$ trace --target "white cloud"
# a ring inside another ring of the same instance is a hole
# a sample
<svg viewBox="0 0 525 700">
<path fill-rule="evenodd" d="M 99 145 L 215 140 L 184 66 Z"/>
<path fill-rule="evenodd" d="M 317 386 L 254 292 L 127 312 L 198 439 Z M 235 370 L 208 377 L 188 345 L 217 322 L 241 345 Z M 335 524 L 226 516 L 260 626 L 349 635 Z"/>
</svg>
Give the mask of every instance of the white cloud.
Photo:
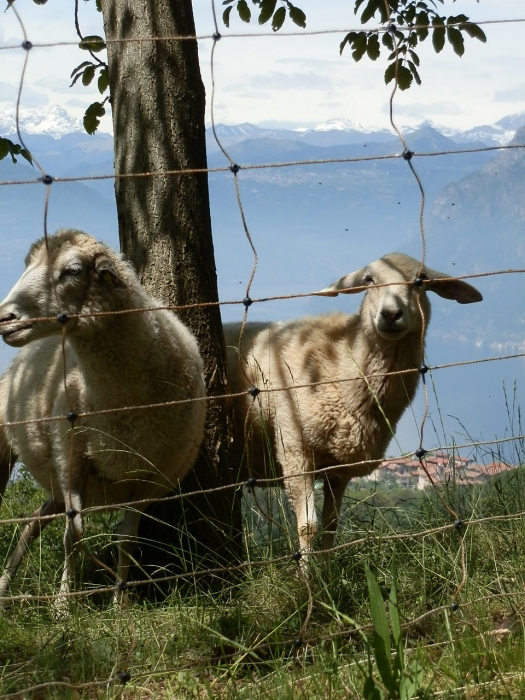
<svg viewBox="0 0 525 700">
<path fill-rule="evenodd" d="M 332 82 L 330 77 L 319 72 L 291 72 L 287 73 L 274 71 L 263 74 L 257 74 L 250 77 L 249 83 L 253 88 L 271 90 L 296 90 L 300 91 L 309 90 L 321 90 L 325 91 L 331 87 Z"/>
<path fill-rule="evenodd" d="M 494 93 L 493 99 L 498 102 L 525 102 L 525 84 L 521 84 L 523 85 L 508 88 L 504 90 L 498 91 Z"/>
<path fill-rule="evenodd" d="M 426 103 L 415 102 L 413 103 L 403 104 L 395 103 L 394 108 L 395 114 L 406 116 L 426 117 L 430 114 L 435 115 L 461 115 L 461 108 L 454 102 L 446 102 Z M 389 105 L 385 105 L 383 109 L 384 114 L 389 112 Z"/>
</svg>

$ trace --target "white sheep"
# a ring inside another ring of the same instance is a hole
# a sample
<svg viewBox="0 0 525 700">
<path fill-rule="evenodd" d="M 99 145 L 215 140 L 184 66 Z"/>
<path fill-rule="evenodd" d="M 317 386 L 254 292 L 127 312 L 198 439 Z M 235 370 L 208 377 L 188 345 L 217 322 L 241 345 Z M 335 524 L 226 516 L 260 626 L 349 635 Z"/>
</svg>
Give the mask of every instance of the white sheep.
<svg viewBox="0 0 525 700">
<path fill-rule="evenodd" d="M 174 488 L 195 462 L 203 434 L 205 414 L 203 367 L 197 343 L 190 331 L 168 310 L 126 313 L 133 309 L 151 309 L 162 305 L 144 290 L 131 266 L 106 245 L 80 231 L 66 229 L 33 244 L 26 258 L 26 270 L 0 306 L 0 332 L 7 345 L 22 348 L 0 381 L 0 450 L 0 485 L 17 457 L 51 496 L 33 515 L 67 513 L 64 543 L 66 556 L 58 604 L 63 606 L 74 572 L 74 553 L 83 535 L 82 509 L 92 506 L 109 505 L 162 496 Z M 146 506 L 138 505 L 125 510 L 119 534 L 118 581 L 125 585 L 139 521 Z M 4 595 L 28 547 L 49 521 L 35 521 L 26 526 L 0 580 L 0 595 Z M 119 411 L 125 407 L 145 406 L 165 402 L 182 402 L 167 406 Z M 83 314 L 115 311 L 125 313 L 87 316 Z"/>
<path fill-rule="evenodd" d="M 420 368 L 423 356 L 422 315 L 426 332 L 430 318 L 430 306 L 426 292 L 431 291 L 462 304 L 481 301 L 483 296 L 473 287 L 455 278 L 442 281 L 447 275 L 422 266 L 417 260 L 400 253 L 392 253 L 342 278 L 322 291 L 321 295 L 336 296 L 339 292 L 356 293 L 368 286 L 358 314 L 346 315 L 341 313 L 305 318 L 281 324 L 246 324 L 240 353 L 236 347 L 239 336 L 239 325 L 227 325 L 225 331 L 232 393 L 243 392 L 234 402 L 236 440 L 243 441 L 247 437 L 244 457 L 251 477 L 256 479 L 275 475 L 274 464 L 280 465 L 289 497 L 296 516 L 301 552 L 309 553 L 318 529 L 314 502 L 314 484 L 317 469 L 341 465 L 324 473 L 324 503 L 322 515 L 323 549 L 332 548 L 344 491 L 350 479 L 370 473 L 383 457 L 399 419 L 415 395 L 419 372 L 385 376 L 386 373 Z M 251 388 L 277 391 L 261 392 L 255 398 L 247 392 Z M 358 464 L 369 460 L 379 460 L 371 464 Z M 425 281 L 413 284 L 418 276 Z"/>
</svg>

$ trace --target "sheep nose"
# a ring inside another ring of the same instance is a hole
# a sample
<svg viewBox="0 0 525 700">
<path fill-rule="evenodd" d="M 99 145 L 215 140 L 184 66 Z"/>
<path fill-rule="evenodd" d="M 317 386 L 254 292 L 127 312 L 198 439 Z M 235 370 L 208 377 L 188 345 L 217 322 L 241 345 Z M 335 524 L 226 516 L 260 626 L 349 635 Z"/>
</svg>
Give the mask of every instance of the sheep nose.
<svg viewBox="0 0 525 700">
<path fill-rule="evenodd" d="M 1 318 L 0 319 L 0 323 L 16 320 L 16 313 L 15 315 L 12 311 Z"/>
<path fill-rule="evenodd" d="M 392 310 L 387 310 L 385 309 L 380 312 L 382 317 L 389 322 L 393 322 L 397 321 L 402 318 L 403 313 L 400 309 Z"/>
</svg>

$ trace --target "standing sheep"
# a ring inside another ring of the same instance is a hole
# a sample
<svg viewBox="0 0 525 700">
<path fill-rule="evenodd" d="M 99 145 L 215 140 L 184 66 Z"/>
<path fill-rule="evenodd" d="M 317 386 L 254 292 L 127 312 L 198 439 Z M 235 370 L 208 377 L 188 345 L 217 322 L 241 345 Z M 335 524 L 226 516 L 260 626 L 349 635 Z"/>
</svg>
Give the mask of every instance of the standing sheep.
<svg viewBox="0 0 525 700">
<path fill-rule="evenodd" d="M 341 466 L 324 473 L 324 503 L 322 515 L 323 549 L 332 548 L 344 491 L 350 478 L 369 474 L 383 457 L 399 419 L 415 395 L 419 372 L 384 376 L 386 373 L 419 369 L 423 354 L 423 315 L 425 332 L 430 319 L 430 305 L 426 292 L 431 291 L 462 304 L 482 301 L 482 295 L 472 286 L 426 267 L 406 254 L 392 253 L 355 272 L 347 275 L 320 292 L 326 296 L 363 291 L 363 286 L 368 287 L 359 311 L 352 315 L 336 314 L 305 318 L 282 324 L 246 324 L 240 354 L 237 348 L 240 327 L 232 325 L 225 328 L 232 393 L 245 392 L 234 400 L 236 440 L 245 441 L 245 458 L 252 478 L 272 476 L 273 464 L 280 465 L 289 497 L 296 516 L 301 552 L 309 553 L 318 528 L 314 502 L 314 483 L 318 469 Z M 378 460 L 377 464 L 358 464 L 369 460 Z M 269 391 L 247 393 L 250 388 Z"/>
<path fill-rule="evenodd" d="M 83 232 L 66 229 L 33 244 L 26 258 L 26 270 L 0 306 L 0 332 L 6 344 L 22 348 L 0 381 L 0 423 L 0 466 L 0 485 L 5 488 L 6 477 L 15 459 L 20 460 L 43 488 L 50 493 L 50 498 L 32 515 L 39 516 L 67 512 L 64 544 L 66 557 L 58 602 L 63 605 L 74 571 L 74 553 L 83 535 L 82 509 L 162 496 L 172 490 L 194 464 L 202 438 L 205 415 L 203 366 L 195 338 L 170 310 L 152 310 L 161 304 L 145 292 L 130 265 L 109 247 Z M 146 506 L 137 505 L 125 510 L 119 537 L 118 580 L 125 583 L 141 515 Z M 5 594 L 27 548 L 49 521 L 34 521 L 26 526 L 0 580 L 0 595 Z M 166 402 L 174 404 L 160 407 L 118 410 Z M 153 309 L 130 313 L 137 309 Z"/>
</svg>

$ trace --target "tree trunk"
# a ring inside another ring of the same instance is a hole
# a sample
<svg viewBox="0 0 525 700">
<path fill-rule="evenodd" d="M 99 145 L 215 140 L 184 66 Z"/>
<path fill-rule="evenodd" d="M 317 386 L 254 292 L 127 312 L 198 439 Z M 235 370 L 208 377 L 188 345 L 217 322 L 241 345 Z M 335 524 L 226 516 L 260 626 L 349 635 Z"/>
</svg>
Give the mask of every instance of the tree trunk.
<svg viewBox="0 0 525 700">
<path fill-rule="evenodd" d="M 117 178 L 115 184 L 121 248 L 134 265 L 144 286 L 159 299 L 171 306 L 218 301 L 217 283 L 211 227 L 207 173 L 172 175 L 165 171 L 207 168 L 205 138 L 205 93 L 200 73 L 196 41 L 158 38 L 196 35 L 191 0 L 102 0 L 107 43 L 115 144 L 115 174 L 152 173 L 149 177 Z M 241 524 L 239 499 L 233 488 L 208 497 L 203 496 L 155 506 L 148 510 L 153 518 L 144 517 L 139 537 L 154 542 L 152 552 L 142 543 L 141 565 L 166 564 L 166 558 L 159 557 L 160 546 L 188 570 L 196 565 L 188 561 L 188 552 L 202 566 L 229 564 L 239 553 Z M 182 487 L 185 492 L 233 483 L 237 480 L 236 470 L 231 468 L 228 407 L 224 399 L 209 402 L 205 443 L 195 469 L 184 481 Z M 227 387 L 224 341 L 219 306 L 183 309 L 178 314 L 197 336 L 205 366 L 205 380 L 209 396 L 225 395 Z"/>
</svg>

